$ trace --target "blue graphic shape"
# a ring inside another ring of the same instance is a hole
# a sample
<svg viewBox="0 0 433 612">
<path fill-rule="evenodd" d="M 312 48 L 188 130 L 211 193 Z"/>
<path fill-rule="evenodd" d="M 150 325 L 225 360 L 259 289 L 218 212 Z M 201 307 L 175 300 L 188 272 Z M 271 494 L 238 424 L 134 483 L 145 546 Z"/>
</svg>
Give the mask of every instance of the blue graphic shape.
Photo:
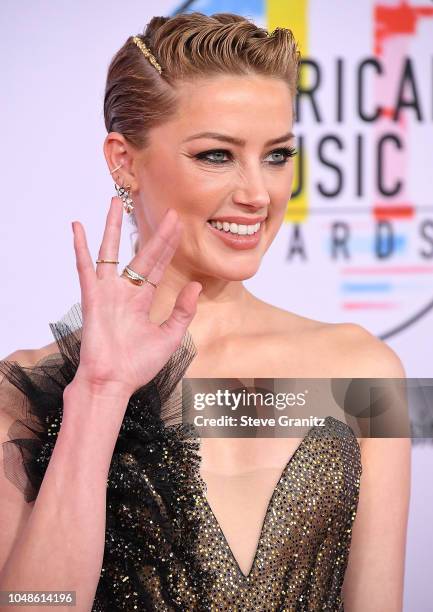
<svg viewBox="0 0 433 612">
<path fill-rule="evenodd" d="M 368 236 L 352 236 L 347 239 L 347 249 L 351 255 L 360 254 L 375 254 L 375 236 L 370 235 Z M 409 238 L 403 234 L 394 235 L 393 242 L 393 249 L 391 255 L 395 255 L 397 253 L 401 254 L 405 252 Z M 323 241 L 324 251 L 328 254 L 332 248 L 332 243 L 327 236 Z M 342 251 L 344 247 L 337 247 Z"/>
<path fill-rule="evenodd" d="M 397 252 L 402 253 L 405 249 L 407 245 L 407 236 L 403 234 L 398 234 L 393 236 L 393 253 Z M 379 242 L 380 244 L 380 239 Z"/>
<path fill-rule="evenodd" d="M 394 289 L 393 283 L 381 282 L 344 282 L 341 286 L 342 291 L 347 293 L 358 292 L 388 292 Z"/>
<path fill-rule="evenodd" d="M 197 0 L 193 2 L 183 11 L 184 13 L 199 12 L 209 15 L 214 13 L 229 12 L 246 16 L 258 16 L 263 19 L 265 11 L 265 0 Z M 179 4 L 178 11 L 182 4 Z"/>
</svg>

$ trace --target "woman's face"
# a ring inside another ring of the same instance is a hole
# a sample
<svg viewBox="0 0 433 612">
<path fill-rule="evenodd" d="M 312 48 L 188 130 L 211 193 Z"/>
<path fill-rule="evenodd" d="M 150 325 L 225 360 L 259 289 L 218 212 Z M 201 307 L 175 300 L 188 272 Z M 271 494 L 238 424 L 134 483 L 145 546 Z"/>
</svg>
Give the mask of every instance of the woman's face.
<svg viewBox="0 0 433 612">
<path fill-rule="evenodd" d="M 243 280 L 254 275 L 282 222 L 292 186 L 293 170 L 292 99 L 287 85 L 281 80 L 258 76 L 219 76 L 211 79 L 182 84 L 179 88 L 179 108 L 175 117 L 150 131 L 150 144 L 135 159 L 135 173 L 139 189 L 132 193 L 140 236 L 144 240 L 157 226 L 168 206 L 176 209 L 183 223 L 182 238 L 171 265 L 193 278 L 208 277 L 230 280 Z M 214 228 L 209 220 L 219 222 Z"/>
</svg>

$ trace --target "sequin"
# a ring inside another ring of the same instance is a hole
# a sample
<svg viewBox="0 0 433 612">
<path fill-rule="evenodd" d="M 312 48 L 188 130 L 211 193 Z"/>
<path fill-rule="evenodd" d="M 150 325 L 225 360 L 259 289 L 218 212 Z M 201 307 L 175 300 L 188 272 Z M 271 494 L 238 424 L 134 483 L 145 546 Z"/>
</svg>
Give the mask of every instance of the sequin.
<svg viewBox="0 0 433 612">
<path fill-rule="evenodd" d="M 214 578 L 210 595 L 213 610 L 280 612 L 289 611 L 344 610 L 341 592 L 350 546 L 352 528 L 357 509 L 362 468 L 359 444 L 350 427 L 333 417 L 326 417 L 324 426 L 312 427 L 284 469 L 269 502 L 252 567 L 247 577 L 243 574 L 204 495 L 199 495 L 196 501 L 197 511 L 203 528 L 199 532 L 198 553 L 202 558 L 204 567 L 211 570 Z"/>
</svg>

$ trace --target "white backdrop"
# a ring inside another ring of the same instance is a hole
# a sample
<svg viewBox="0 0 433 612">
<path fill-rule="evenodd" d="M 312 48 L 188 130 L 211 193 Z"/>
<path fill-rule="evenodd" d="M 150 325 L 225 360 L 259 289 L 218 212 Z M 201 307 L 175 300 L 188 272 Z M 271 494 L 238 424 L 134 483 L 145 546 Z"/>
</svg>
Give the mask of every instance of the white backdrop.
<svg viewBox="0 0 433 612">
<path fill-rule="evenodd" d="M 0 304 L 0 355 L 4 357 L 15 349 L 36 348 L 53 341 L 47 322 L 58 320 L 79 297 L 79 286 L 75 268 L 71 222 L 78 219 L 85 225 L 92 254 L 96 257 L 111 196 L 115 193 L 102 151 L 105 134 L 102 110 L 106 71 L 111 58 L 129 35 L 141 32 L 151 15 L 169 14 L 178 3 L 165 0 L 157 2 L 94 0 L 90 3 L 57 1 L 3 0 L 0 7 L 2 30 L 0 49 L 2 59 L 1 132 L 3 138 L 0 166 L 3 203 L 0 227 L 0 253 L 3 270 Z M 430 552 L 433 548 L 433 529 L 432 524 L 433 496 L 431 482 L 433 460 L 431 447 L 415 447 L 413 453 L 413 473 L 406 570 L 405 610 L 427 611 L 433 607 Z M 407 330 L 389 339 L 389 344 L 402 358 L 408 377 L 432 377 L 432 351 L 433 311 Z M 246 284 L 259 296 L 284 308 L 297 310 L 303 287 L 282 281 L 275 273 L 274 260 L 280 259 L 287 245 L 289 226 L 285 225 L 267 256 L 259 273 Z M 121 264 L 129 261 L 131 250 L 129 233 L 133 231 L 125 216 L 120 258 Z M 352 3 L 335 0 L 325 4 L 337 10 Z M 311 314 L 311 300 L 305 304 L 305 314 Z M 321 318 L 319 310 L 312 316 Z"/>
</svg>

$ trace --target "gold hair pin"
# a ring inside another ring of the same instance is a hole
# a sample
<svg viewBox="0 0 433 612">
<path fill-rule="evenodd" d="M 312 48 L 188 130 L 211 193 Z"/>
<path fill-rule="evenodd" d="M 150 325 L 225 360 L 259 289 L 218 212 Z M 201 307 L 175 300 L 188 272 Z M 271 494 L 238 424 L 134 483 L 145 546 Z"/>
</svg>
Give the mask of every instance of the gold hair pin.
<svg viewBox="0 0 433 612">
<path fill-rule="evenodd" d="M 160 64 L 159 64 L 154 56 L 142 40 L 136 36 L 133 37 L 133 42 L 138 46 L 144 55 L 150 62 L 161 75 L 162 70 Z"/>
</svg>

